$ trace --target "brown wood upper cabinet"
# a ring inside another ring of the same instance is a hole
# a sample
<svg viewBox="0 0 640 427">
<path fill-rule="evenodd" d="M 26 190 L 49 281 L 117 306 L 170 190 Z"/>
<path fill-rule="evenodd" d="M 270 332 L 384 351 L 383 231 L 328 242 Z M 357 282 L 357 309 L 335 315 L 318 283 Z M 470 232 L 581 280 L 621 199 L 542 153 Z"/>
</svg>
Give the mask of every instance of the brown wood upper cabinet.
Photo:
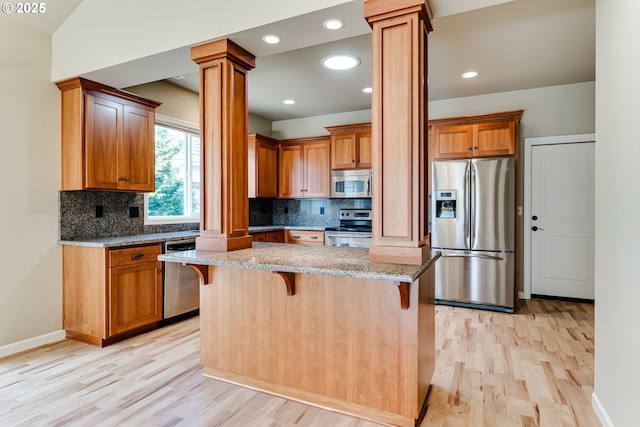
<svg viewBox="0 0 640 427">
<path fill-rule="evenodd" d="M 134 94 L 122 91 L 81 78 L 76 78 L 56 83 L 61 92 L 62 106 L 62 190 L 80 190 L 89 189 L 146 192 L 154 192 L 155 182 L 155 110 L 161 103 L 142 98 Z"/>
<path fill-rule="evenodd" d="M 314 137 L 301 139 L 281 141 L 279 152 L 279 198 L 315 198 L 330 197 L 330 140 L 325 137 Z"/>
<path fill-rule="evenodd" d="M 430 151 L 432 159 L 482 157 L 517 155 L 518 143 L 517 137 L 518 124 L 522 115 L 523 110 L 509 112 L 431 120 L 429 122 L 431 126 Z"/>
<path fill-rule="evenodd" d="M 250 198 L 274 198 L 278 197 L 278 141 L 268 137 L 258 134 L 249 134 L 249 144 L 248 193 Z"/>
<path fill-rule="evenodd" d="M 371 123 L 361 123 L 363 124 L 346 125 L 342 126 L 324 127 L 331 133 L 331 169 L 371 168 L 371 152 L 372 150 Z"/>
</svg>

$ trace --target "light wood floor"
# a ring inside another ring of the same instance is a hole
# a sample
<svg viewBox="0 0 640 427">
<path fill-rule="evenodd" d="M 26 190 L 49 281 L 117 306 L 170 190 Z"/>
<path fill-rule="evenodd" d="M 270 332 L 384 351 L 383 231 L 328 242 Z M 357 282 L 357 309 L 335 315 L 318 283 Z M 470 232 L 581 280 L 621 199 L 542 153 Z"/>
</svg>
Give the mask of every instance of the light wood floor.
<svg viewBox="0 0 640 427">
<path fill-rule="evenodd" d="M 291 402 L 203 377 L 198 359 L 198 318 L 163 328 L 102 349 L 72 341 L 65 341 L 0 360 L 0 426 L 203 426 L 240 427 L 338 426 L 377 427 L 376 424 Z M 590 404 L 593 387 L 593 305 L 530 299 L 516 315 L 442 306 L 437 306 L 437 362 L 427 414 L 420 427 L 569 426 L 600 426 Z"/>
</svg>

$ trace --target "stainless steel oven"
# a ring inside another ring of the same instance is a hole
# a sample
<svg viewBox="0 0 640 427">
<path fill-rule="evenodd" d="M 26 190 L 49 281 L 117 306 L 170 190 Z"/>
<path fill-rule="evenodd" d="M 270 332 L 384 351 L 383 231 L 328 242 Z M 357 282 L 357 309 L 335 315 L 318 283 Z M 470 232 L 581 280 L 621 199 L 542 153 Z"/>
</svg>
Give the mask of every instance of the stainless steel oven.
<svg viewBox="0 0 640 427">
<path fill-rule="evenodd" d="M 191 267 L 177 263 L 169 262 L 165 262 L 163 267 L 164 277 L 163 320 L 160 324 L 166 324 L 197 315 L 199 312 L 199 277 L 195 270 Z M 195 249 L 195 239 L 190 238 L 181 240 L 169 241 L 164 244 L 164 253 L 171 253 L 191 250 Z"/>
<path fill-rule="evenodd" d="M 335 170 L 331 172 L 331 182 L 332 188 L 331 193 L 331 197 L 336 198 L 366 198 L 371 197 L 371 169 L 351 169 L 349 170 Z"/>
<path fill-rule="evenodd" d="M 370 209 L 341 209 L 339 215 L 341 224 L 337 227 L 327 227 L 325 230 L 325 246 L 371 247 L 372 243 L 372 215 Z"/>
</svg>

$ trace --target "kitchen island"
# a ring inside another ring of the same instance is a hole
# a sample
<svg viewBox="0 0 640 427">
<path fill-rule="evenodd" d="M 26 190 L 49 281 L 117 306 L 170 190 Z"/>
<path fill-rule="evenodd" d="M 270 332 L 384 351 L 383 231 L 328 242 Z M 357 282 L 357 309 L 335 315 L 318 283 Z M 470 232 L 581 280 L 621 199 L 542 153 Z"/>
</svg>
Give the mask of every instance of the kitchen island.
<svg viewBox="0 0 640 427">
<path fill-rule="evenodd" d="M 201 278 L 201 362 L 207 376 L 331 410 L 390 425 L 415 426 L 423 411 L 435 362 L 434 341 L 434 288 L 433 265 L 439 253 L 420 266 L 369 262 L 367 249 L 254 242 L 253 247 L 229 252 L 192 251 L 160 255 L 159 260 L 191 265 L 199 271 Z"/>
</svg>

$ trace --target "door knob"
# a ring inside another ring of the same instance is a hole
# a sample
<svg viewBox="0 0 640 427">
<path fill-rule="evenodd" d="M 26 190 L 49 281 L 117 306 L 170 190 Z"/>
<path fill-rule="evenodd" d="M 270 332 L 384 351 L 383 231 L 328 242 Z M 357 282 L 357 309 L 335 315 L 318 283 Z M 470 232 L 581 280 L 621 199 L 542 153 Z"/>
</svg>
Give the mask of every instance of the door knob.
<svg viewBox="0 0 640 427">
<path fill-rule="evenodd" d="M 533 217 L 532 215 L 532 220 L 534 220 L 534 221 L 538 219 L 538 218 L 535 214 Z"/>
<path fill-rule="evenodd" d="M 534 226 L 530 229 L 534 231 L 540 230 L 543 231 L 545 230 L 536 226 Z"/>
</svg>

